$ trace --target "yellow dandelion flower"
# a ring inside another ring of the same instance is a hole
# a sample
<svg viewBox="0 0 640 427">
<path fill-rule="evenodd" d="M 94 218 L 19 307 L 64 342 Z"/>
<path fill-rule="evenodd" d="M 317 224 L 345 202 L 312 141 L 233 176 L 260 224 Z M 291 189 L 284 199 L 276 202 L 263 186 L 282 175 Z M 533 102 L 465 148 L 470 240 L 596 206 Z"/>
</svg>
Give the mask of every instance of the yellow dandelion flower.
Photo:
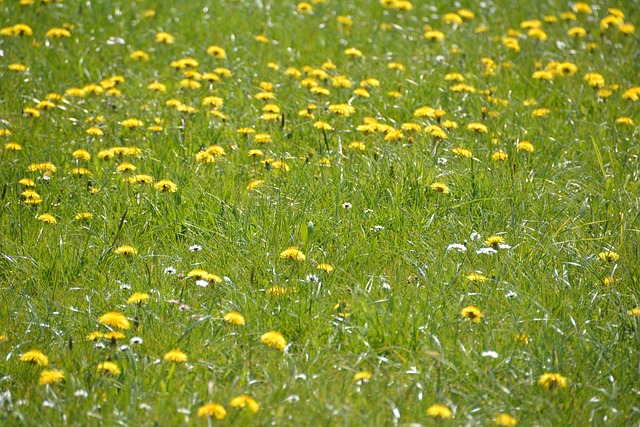
<svg viewBox="0 0 640 427">
<path fill-rule="evenodd" d="M 295 261 L 304 261 L 306 258 L 305 254 L 296 247 L 290 247 L 280 253 L 280 258 L 285 259 L 289 259 Z"/>
<path fill-rule="evenodd" d="M 522 151 L 527 152 L 529 153 L 534 152 L 534 146 L 528 141 L 521 141 L 516 144 L 516 147 L 517 151 Z"/>
<path fill-rule="evenodd" d="M 565 388 L 567 385 L 567 378 L 557 373 L 544 373 L 539 379 L 537 383 L 546 389 L 551 390 Z"/>
<path fill-rule="evenodd" d="M 597 257 L 603 261 L 610 262 L 616 262 L 619 258 L 619 254 L 615 252 L 611 251 L 603 251 L 605 252 L 600 252 Z"/>
<path fill-rule="evenodd" d="M 484 283 L 488 281 L 489 279 L 481 273 L 477 273 L 473 272 L 475 273 L 471 273 L 466 276 L 466 280 L 473 283 Z"/>
<path fill-rule="evenodd" d="M 125 338 L 125 335 L 122 333 L 118 331 L 112 331 L 103 335 L 103 338 L 108 339 L 106 340 L 113 341 L 123 339 Z"/>
<path fill-rule="evenodd" d="M 178 186 L 172 181 L 167 179 L 163 179 L 154 184 L 154 186 L 158 191 L 163 192 L 175 192 L 178 190 Z"/>
<path fill-rule="evenodd" d="M 427 409 L 427 416 L 440 420 L 446 419 L 450 419 L 452 416 L 452 412 L 447 406 L 440 404 L 434 404 Z"/>
<path fill-rule="evenodd" d="M 45 213 L 38 216 L 37 219 L 43 222 L 51 224 L 56 224 L 57 222 L 56 218 L 51 214 L 47 213 Z"/>
<path fill-rule="evenodd" d="M 280 332 L 274 331 L 270 331 L 261 335 L 260 342 L 269 346 L 277 349 L 282 351 L 286 348 L 287 344 L 286 340 Z"/>
<path fill-rule="evenodd" d="M 141 292 L 137 292 L 137 293 L 132 294 L 127 301 L 128 304 L 136 304 L 140 305 L 146 303 L 150 300 L 150 295 L 146 293 Z"/>
<path fill-rule="evenodd" d="M 5 145 L 5 149 L 9 151 L 20 151 L 22 150 L 22 146 L 19 144 L 14 142 L 10 142 L 6 144 Z"/>
<path fill-rule="evenodd" d="M 40 373 L 39 382 L 38 380 L 39 385 L 48 385 L 61 382 L 66 378 L 63 372 L 58 370 L 45 370 Z"/>
<path fill-rule="evenodd" d="M 363 56 L 363 54 L 360 50 L 353 47 L 345 49 L 344 52 L 344 54 L 350 57 L 354 58 Z"/>
<path fill-rule="evenodd" d="M 178 349 L 173 349 L 166 353 L 163 357 L 164 360 L 168 362 L 183 363 L 187 361 L 188 360 L 188 356 L 183 352 Z"/>
<path fill-rule="evenodd" d="M 227 413 L 224 407 L 221 405 L 213 403 L 208 403 L 198 408 L 197 415 L 200 417 L 212 417 L 218 420 L 222 420 L 226 417 Z"/>
<path fill-rule="evenodd" d="M 329 274 L 330 274 L 334 271 L 334 267 L 331 265 L 327 263 L 321 263 L 316 266 L 316 269 L 322 270 Z"/>
<path fill-rule="evenodd" d="M 472 158 L 473 156 L 472 152 L 469 150 L 464 148 L 456 147 L 458 148 L 454 148 L 450 151 L 455 155 L 461 157 Z"/>
<path fill-rule="evenodd" d="M 628 309 L 628 314 L 632 316 L 636 316 L 636 317 L 640 316 L 640 307 L 636 307 L 629 310 Z"/>
<path fill-rule="evenodd" d="M 175 37 L 170 34 L 166 32 L 160 32 L 156 34 L 155 39 L 156 43 L 170 44 L 174 43 L 175 39 Z"/>
<path fill-rule="evenodd" d="M 517 419 L 514 417 L 510 415 L 505 413 L 501 413 L 496 416 L 494 420 L 495 425 L 503 427 L 515 427 L 518 423 Z"/>
<path fill-rule="evenodd" d="M 114 252 L 115 253 L 119 255 L 124 255 L 128 256 L 137 254 L 137 250 L 133 247 L 129 245 L 122 245 L 115 249 Z"/>
<path fill-rule="evenodd" d="M 34 108 L 27 107 L 22 110 L 22 113 L 27 116 L 35 118 L 39 118 L 41 115 L 40 111 Z"/>
<path fill-rule="evenodd" d="M 230 402 L 230 406 L 237 409 L 247 409 L 253 413 L 257 413 L 259 409 L 259 405 L 257 401 L 251 397 L 243 394 L 233 398 Z"/>
<path fill-rule="evenodd" d="M 244 316 L 240 313 L 236 312 L 228 312 L 230 313 L 226 313 L 223 317 L 223 320 L 228 323 L 236 325 L 243 325 L 245 324 L 245 320 Z"/>
<path fill-rule="evenodd" d="M 253 190 L 263 185 L 265 181 L 263 180 L 254 180 L 250 182 L 249 182 L 246 187 L 247 190 Z"/>
<path fill-rule="evenodd" d="M 48 366 L 48 357 L 46 356 L 39 350 L 32 349 L 21 355 L 20 360 L 21 361 L 41 366 Z"/>
<path fill-rule="evenodd" d="M 353 380 L 357 382 L 363 382 L 368 380 L 372 378 L 373 374 L 371 372 L 365 371 L 361 371 L 354 374 Z"/>
<path fill-rule="evenodd" d="M 441 182 L 434 182 L 434 183 L 430 185 L 430 187 L 435 193 L 450 194 L 450 190 L 448 186 L 445 184 Z"/>
<path fill-rule="evenodd" d="M 490 247 L 497 248 L 500 244 L 504 244 L 505 240 L 502 236 L 495 235 L 491 236 L 486 240 L 484 242 L 485 245 Z"/>
<path fill-rule="evenodd" d="M 481 312 L 477 307 L 473 306 L 467 306 L 461 311 L 461 315 L 465 318 L 475 323 L 480 323 L 484 315 Z"/>
<path fill-rule="evenodd" d="M 8 69 L 11 71 L 18 72 L 26 72 L 27 68 L 25 65 L 17 63 L 16 63 L 8 65 Z"/>
<path fill-rule="evenodd" d="M 628 117 L 620 117 L 615 120 L 615 123 L 620 124 L 622 124 L 630 126 L 634 126 L 634 123 L 632 119 Z"/>
<path fill-rule="evenodd" d="M 116 328 L 124 330 L 128 330 L 130 327 L 130 323 L 128 319 L 122 314 L 118 312 L 109 312 L 99 317 L 98 322 L 101 324 L 108 326 L 112 328 Z"/>
<path fill-rule="evenodd" d="M 470 123 L 466 126 L 467 130 L 468 130 L 479 133 L 486 133 L 488 132 L 488 128 L 484 124 L 478 123 Z"/>
<path fill-rule="evenodd" d="M 98 363 L 97 370 L 98 373 L 102 373 L 114 375 L 119 375 L 121 374 L 121 370 L 117 364 L 113 362 L 107 361 L 99 364 Z"/>
<path fill-rule="evenodd" d="M 429 30 L 424 33 L 423 36 L 426 40 L 434 42 L 441 42 L 444 40 L 445 36 L 443 32 L 435 30 Z"/>
<path fill-rule="evenodd" d="M 508 158 L 508 154 L 503 151 L 497 151 L 493 153 L 492 154 L 491 159 L 494 161 L 506 161 Z"/>
</svg>

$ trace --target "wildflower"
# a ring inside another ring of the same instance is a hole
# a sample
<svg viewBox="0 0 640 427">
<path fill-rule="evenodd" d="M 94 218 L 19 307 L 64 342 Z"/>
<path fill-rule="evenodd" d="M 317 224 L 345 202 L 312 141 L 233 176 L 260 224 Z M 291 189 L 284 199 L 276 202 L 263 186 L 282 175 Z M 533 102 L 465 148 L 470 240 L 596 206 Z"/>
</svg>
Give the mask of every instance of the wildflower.
<svg viewBox="0 0 640 427">
<path fill-rule="evenodd" d="M 306 258 L 305 254 L 302 252 L 296 247 L 290 247 L 280 253 L 280 258 L 284 259 L 288 259 L 296 261 L 304 261 Z"/>
<path fill-rule="evenodd" d="M 21 361 L 42 366 L 48 366 L 48 357 L 43 354 L 40 350 L 33 349 L 21 355 L 20 360 Z"/>
<path fill-rule="evenodd" d="M 355 48 L 352 47 L 345 50 L 344 53 L 345 54 L 350 57 L 359 57 L 363 56 L 362 52 L 359 50 Z"/>
<path fill-rule="evenodd" d="M 462 19 L 458 14 L 454 13 L 445 13 L 442 18 L 443 22 L 448 23 L 446 24 L 459 25 L 463 23 Z"/>
<path fill-rule="evenodd" d="M 640 307 L 636 307 L 629 310 L 628 309 L 628 314 L 632 316 L 636 316 L 636 317 L 640 316 Z"/>
<path fill-rule="evenodd" d="M 247 185 L 246 189 L 249 190 L 253 190 L 263 185 L 265 181 L 261 180 L 254 180 L 250 182 Z"/>
<path fill-rule="evenodd" d="M 312 6 L 309 3 L 305 2 L 301 2 L 297 4 L 296 8 L 298 12 L 305 13 L 309 13 L 313 12 Z"/>
<path fill-rule="evenodd" d="M 497 251 L 497 250 L 491 247 L 485 247 L 478 249 L 476 252 L 476 254 L 488 255 L 492 255 L 498 252 Z"/>
<path fill-rule="evenodd" d="M 48 38 L 61 38 L 65 37 L 66 38 L 71 37 L 71 33 L 67 29 L 61 28 L 55 28 L 55 27 L 48 30 L 45 35 Z"/>
<path fill-rule="evenodd" d="M 550 112 L 550 110 L 545 108 L 540 108 L 532 111 L 532 116 L 535 117 L 543 117 L 547 116 Z"/>
<path fill-rule="evenodd" d="M 448 419 L 452 418 L 452 412 L 449 408 L 444 405 L 440 404 L 434 404 L 427 409 L 427 414 L 428 416 L 439 420 Z"/>
<path fill-rule="evenodd" d="M 636 87 L 633 87 L 623 92 L 622 97 L 624 99 L 635 101 L 638 101 L 640 98 L 640 86 Z"/>
<path fill-rule="evenodd" d="M 508 154 L 502 151 L 497 151 L 493 153 L 492 154 L 491 159 L 494 161 L 504 161 L 508 159 Z"/>
<path fill-rule="evenodd" d="M 45 213 L 38 216 L 37 219 L 43 222 L 51 224 L 55 224 L 58 222 L 57 221 L 53 215 L 48 213 Z"/>
<path fill-rule="evenodd" d="M 510 415 L 505 413 L 501 413 L 496 416 L 494 420 L 495 424 L 495 425 L 505 427 L 512 427 L 516 426 L 518 422 L 517 419 Z"/>
<path fill-rule="evenodd" d="M 471 151 L 463 148 L 453 148 L 451 151 L 453 154 L 458 156 L 463 157 L 471 158 L 474 156 L 473 155 Z"/>
<path fill-rule="evenodd" d="M 257 401 L 251 397 L 247 395 L 243 394 L 233 398 L 230 402 L 230 406 L 237 409 L 242 409 L 246 408 L 253 413 L 257 413 L 259 409 L 259 405 Z"/>
<path fill-rule="evenodd" d="M 505 242 L 505 240 L 502 236 L 498 236 L 494 235 L 495 236 L 491 236 L 486 240 L 484 242 L 485 245 L 491 247 L 496 248 L 501 244 Z"/>
<path fill-rule="evenodd" d="M 328 106 L 328 110 L 331 112 L 341 116 L 345 116 L 347 117 L 354 113 L 356 110 L 354 107 L 348 104 L 333 104 Z"/>
<path fill-rule="evenodd" d="M 36 185 L 34 181 L 32 179 L 28 178 L 23 178 L 18 181 L 19 184 L 29 187 L 35 187 Z"/>
<path fill-rule="evenodd" d="M 514 341 L 521 342 L 525 345 L 528 345 L 529 343 L 529 337 L 525 334 L 517 334 Z"/>
<path fill-rule="evenodd" d="M 364 382 L 368 380 L 373 376 L 371 372 L 365 371 L 355 373 L 353 379 L 357 382 Z"/>
<path fill-rule="evenodd" d="M 112 328 L 116 328 L 124 330 L 128 330 L 130 328 L 130 324 L 127 318 L 123 314 L 116 312 L 109 312 L 99 317 L 98 322 L 104 325 L 108 326 Z"/>
<path fill-rule="evenodd" d="M 122 245 L 115 249 L 114 252 L 115 253 L 119 255 L 123 255 L 128 256 L 137 254 L 137 250 L 133 247 L 128 245 Z"/>
<path fill-rule="evenodd" d="M 39 385 L 47 385 L 60 382 L 66 378 L 63 372 L 58 370 L 45 370 L 41 372 L 39 379 Z"/>
<path fill-rule="evenodd" d="M 213 403 L 209 403 L 202 406 L 198 409 L 197 414 L 200 417 L 212 417 L 218 420 L 221 420 L 225 418 L 227 414 L 225 408 L 221 405 Z"/>
<path fill-rule="evenodd" d="M 430 187 L 433 191 L 437 193 L 450 194 L 450 190 L 448 186 L 445 184 L 441 182 L 436 182 L 432 184 L 431 183 Z"/>
<path fill-rule="evenodd" d="M 277 349 L 282 351 L 286 348 L 287 344 L 286 340 L 280 332 L 274 331 L 263 333 L 260 338 L 260 342 L 269 346 Z"/>
<path fill-rule="evenodd" d="M 225 59 L 227 55 L 226 56 L 226 51 L 221 47 L 212 45 L 207 48 L 206 51 L 207 54 L 215 58 L 221 59 Z"/>
<path fill-rule="evenodd" d="M 55 105 L 53 102 L 52 102 L 46 100 L 39 102 L 36 106 L 36 108 L 39 110 L 48 110 L 56 106 Z"/>
<path fill-rule="evenodd" d="M 122 333 L 118 331 L 112 331 L 103 335 L 103 339 L 104 338 L 110 341 L 114 340 L 113 341 L 126 338 L 124 337 L 126 336 Z"/>
<path fill-rule="evenodd" d="M 523 151 L 528 152 L 530 153 L 534 151 L 534 146 L 528 141 L 521 141 L 516 144 L 516 149 L 519 151 Z"/>
<path fill-rule="evenodd" d="M 271 135 L 263 133 L 259 133 L 254 135 L 254 141 L 258 143 L 266 143 L 271 142 Z"/>
<path fill-rule="evenodd" d="M 170 362 L 183 363 L 187 361 L 188 357 L 187 355 L 178 349 L 173 349 L 165 354 L 163 357 L 164 361 Z"/>
<path fill-rule="evenodd" d="M 229 312 L 223 316 L 223 320 L 228 323 L 236 325 L 244 325 L 245 323 L 245 319 L 243 315 L 237 312 Z"/>
<path fill-rule="evenodd" d="M 98 364 L 97 369 L 98 373 L 102 373 L 114 375 L 119 375 L 121 374 L 121 370 L 117 364 L 113 362 L 107 361 L 102 363 Z"/>
<path fill-rule="evenodd" d="M 448 245 L 446 249 L 448 251 L 454 250 L 460 252 L 465 252 L 467 251 L 467 247 L 462 244 L 454 243 L 449 245 Z"/>
<path fill-rule="evenodd" d="M 625 35 L 631 35 L 635 33 L 635 27 L 633 24 L 627 23 L 628 24 L 623 24 L 618 27 L 619 32 Z"/>
<path fill-rule="evenodd" d="M 166 179 L 165 179 L 158 181 L 154 186 L 158 191 L 163 192 L 176 192 L 178 188 L 178 187 L 175 183 L 170 180 Z"/>
<path fill-rule="evenodd" d="M 628 117 L 620 117 L 615 120 L 615 123 L 620 124 L 622 124 L 630 126 L 634 126 L 634 123 L 632 119 Z"/>
<path fill-rule="evenodd" d="M 22 146 L 16 142 L 7 142 L 4 147 L 6 150 L 13 151 L 20 151 L 22 150 Z"/>
<path fill-rule="evenodd" d="M 467 129 L 474 132 L 481 133 L 486 133 L 488 132 L 488 128 L 484 124 L 478 123 L 471 123 L 467 125 Z"/>
<path fill-rule="evenodd" d="M 333 272 L 334 271 L 334 267 L 332 265 L 325 263 L 321 263 L 316 266 L 316 269 L 323 270 L 327 273 L 329 274 Z"/>
<path fill-rule="evenodd" d="M 136 118 L 131 118 L 122 121 L 121 124 L 123 126 L 130 129 L 133 129 L 137 127 L 141 127 L 145 124 L 140 120 Z"/>
<path fill-rule="evenodd" d="M 444 40 L 445 36 L 441 31 L 433 30 L 429 30 L 424 33 L 423 36 L 426 40 L 436 42 L 441 42 Z"/>
<path fill-rule="evenodd" d="M 97 331 L 93 331 L 95 332 L 92 332 L 86 336 L 86 339 L 91 341 L 95 341 L 99 339 L 105 338 L 105 334 L 101 332 Z"/>
<path fill-rule="evenodd" d="M 155 39 L 157 43 L 171 44 L 174 43 L 175 39 L 171 34 L 164 32 L 160 32 L 156 34 Z"/>
<path fill-rule="evenodd" d="M 461 315 L 467 319 L 475 323 L 480 323 L 482 318 L 483 318 L 483 314 L 481 312 L 477 307 L 473 306 L 467 306 L 469 307 L 465 307 L 461 312 Z"/>
<path fill-rule="evenodd" d="M 355 141 L 353 142 L 351 142 L 348 146 L 348 148 L 357 150 L 362 151 L 366 151 L 366 145 L 361 142 Z"/>
<path fill-rule="evenodd" d="M 471 273 L 466 276 L 466 280 L 473 283 L 484 283 L 488 281 L 487 277 L 480 273 L 474 273 Z"/>
<path fill-rule="evenodd" d="M 146 293 L 138 292 L 133 294 L 132 294 L 127 301 L 128 304 L 136 304 L 141 305 L 148 302 L 150 299 L 150 295 Z"/>
<path fill-rule="evenodd" d="M 557 373 L 546 373 L 541 376 L 538 381 L 538 384 L 545 388 L 545 389 L 550 390 L 565 388 L 567 384 L 567 378 Z"/>
<path fill-rule="evenodd" d="M 571 37 L 581 38 L 585 36 L 586 35 L 586 31 L 584 28 L 580 27 L 572 27 L 567 31 L 567 35 Z"/>
<path fill-rule="evenodd" d="M 145 62 L 149 60 L 149 55 L 143 51 L 139 50 L 135 51 L 130 54 L 130 58 L 136 61 Z"/>
<path fill-rule="evenodd" d="M 611 251 L 603 251 L 605 252 L 600 252 L 597 257 L 603 261 L 610 262 L 616 262 L 619 258 L 619 254 L 615 252 Z"/>
<path fill-rule="evenodd" d="M 22 110 L 23 114 L 27 116 L 36 118 L 40 117 L 41 113 L 37 109 L 28 107 Z"/>
</svg>

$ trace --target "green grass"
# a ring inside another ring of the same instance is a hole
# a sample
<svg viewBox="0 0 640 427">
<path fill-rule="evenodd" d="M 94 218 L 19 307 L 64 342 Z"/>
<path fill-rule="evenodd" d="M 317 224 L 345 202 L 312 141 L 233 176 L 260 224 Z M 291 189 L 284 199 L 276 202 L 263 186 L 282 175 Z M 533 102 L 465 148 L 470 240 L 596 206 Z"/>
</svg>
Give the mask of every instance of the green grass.
<svg viewBox="0 0 640 427">
<path fill-rule="evenodd" d="M 374 0 L 313 3 L 313 14 L 296 13 L 296 1 L 94 1 L 22 6 L 15 0 L 0 1 L 1 28 L 27 23 L 34 35 L 0 38 L 0 129 L 8 129 L 0 153 L 0 389 L 0 422 L 4 425 L 492 425 L 498 413 L 509 413 L 523 425 L 635 425 L 640 423 L 639 318 L 628 311 L 640 305 L 639 103 L 624 93 L 638 84 L 640 47 L 637 33 L 626 36 L 615 26 L 601 33 L 599 26 L 609 7 L 622 7 L 625 23 L 639 24 L 639 1 L 598 2 L 591 15 L 577 14 L 577 21 L 542 22 L 548 41 L 530 38 L 520 22 L 570 11 L 571 4 L 551 0 L 523 8 L 506 1 L 462 4 L 477 16 L 455 28 L 441 20 L 445 13 L 459 10 L 446 1 L 414 2 L 412 11 L 387 10 Z M 413 116 L 419 106 L 441 107 L 458 126 L 439 141 L 424 132 L 403 132 L 399 141 L 386 141 L 384 132 L 364 133 L 356 129 L 369 116 L 398 130 L 407 121 L 426 126 L 440 122 Z M 95 84 L 114 75 L 123 76 L 119 95 L 65 96 L 37 118 L 22 114 L 50 94 Z M 348 76 L 353 88 L 332 87 L 330 80 L 317 82 L 331 93 L 319 96 L 300 86 L 300 78 L 284 75 L 288 67 L 318 69 L 330 59 L 329 76 Z M 197 89 L 181 88 L 182 72 L 169 64 L 185 56 L 198 60 L 200 74 L 225 66 L 233 75 Z M 97 319 L 111 310 L 125 314 L 132 324 L 123 340 L 94 342 L 85 339 L 92 331 L 109 332 Z M 43 386 L 37 383 L 44 368 L 19 360 L 31 348 L 47 354 L 50 368 L 64 372 L 64 382 Z M 552 61 L 575 63 L 578 73 L 545 82 L 531 76 Z M 123 182 L 137 173 L 175 182 L 177 192 L 160 192 L 152 185 Z M 221 403 L 229 413 L 223 421 L 197 416 L 198 408 L 209 402 Z M 612 94 L 603 98 L 582 79 L 587 72 L 600 72 Z M 241 394 L 251 395 L 261 406 L 257 413 L 231 408 L 230 399 Z M 444 75 L 459 71 L 476 93 L 454 93 Z M 567 388 L 547 390 L 537 382 L 544 373 L 558 373 L 567 378 Z M 260 343 L 261 334 L 278 330 L 289 344 L 284 352 Z M 490 255 L 477 253 L 491 235 L 501 235 L 510 247 Z M 185 274 L 201 268 L 223 279 L 202 288 Z M 120 146 L 140 148 L 140 154 L 100 160 L 99 151 Z M 42 202 L 31 206 L 24 202 L 22 178 L 32 178 Z M 211 94 L 223 98 L 224 120 L 211 115 L 201 101 Z M 196 162 L 196 153 L 217 144 L 226 152 L 213 163 Z M 427 416 L 427 409 L 437 402 L 454 411 L 451 420 L 438 421 Z M 246 126 L 271 135 L 272 141 L 262 145 L 236 131 Z M 367 77 L 380 80 L 367 100 L 352 93 Z M 331 114 L 325 107 L 348 102 L 357 110 L 349 118 Z M 502 45 L 509 29 L 521 31 L 519 53 Z M 307 256 L 302 263 L 280 258 L 280 253 L 294 245 Z M 263 105 L 272 102 L 282 110 L 276 121 L 261 120 Z M 176 347 L 188 355 L 187 363 L 169 363 L 162 356 Z M 460 315 L 464 307 L 477 306 L 485 316 L 476 324 Z M 97 372 L 97 365 L 110 359 L 122 369 L 118 376 Z M 231 310 L 244 314 L 245 326 L 229 325 L 221 318 Z M 425 24 L 446 34 L 443 43 L 424 40 Z M 273 83 L 273 101 L 256 99 L 262 81 Z M 50 39 L 46 31 L 71 23 L 69 38 Z M 53 162 L 56 173 L 28 172 L 29 164 Z M 199 110 L 189 115 L 165 104 L 171 98 Z M 126 304 L 134 291 L 150 294 L 147 305 Z M 205 54 L 209 45 L 223 46 L 228 57 L 220 60 Z M 130 130 L 119 124 L 132 116 L 145 122 L 142 128 Z M 571 38 L 566 30 L 579 25 L 588 30 L 585 38 Z M 475 121 L 488 126 L 487 134 L 472 133 L 465 127 Z M 154 42 L 160 30 L 175 36 L 173 45 Z M 121 245 L 133 245 L 138 254 L 125 257 L 114 252 Z M 152 93 L 146 86 L 156 80 L 168 86 L 166 93 Z M 137 62 L 128 56 L 137 49 L 149 54 L 149 62 Z M 450 187 L 450 194 L 435 193 L 430 185 L 439 181 Z M 349 58 L 343 51 L 350 46 L 362 50 L 363 58 Z M 597 254 L 614 250 L 620 259 L 606 263 Z M 496 73 L 487 76 L 482 58 L 493 59 Z M 354 20 L 349 32 L 335 17 L 347 15 Z M 477 270 L 488 280 L 472 283 L 466 277 Z M 517 142 L 531 141 L 534 152 L 517 150 Z M 373 374 L 364 384 L 354 381 L 355 372 Z M 472 151 L 473 159 L 454 155 L 459 146 Z M 324 132 L 312 126 L 319 119 L 335 128 Z M 87 149 L 91 160 L 73 158 L 76 149 Z M 125 161 L 136 166 L 135 172 L 115 171 Z M 45 212 L 55 216 L 56 225 L 36 219 Z M 280 297 L 267 291 L 276 285 L 290 290 Z M 311 104 L 315 120 L 297 114 Z M 101 127 L 104 136 L 86 135 L 90 126 Z M 549 108 L 547 117 L 532 117 L 535 108 Z M 94 214 L 87 222 L 74 219 L 80 211 Z M 466 253 L 446 249 L 455 243 L 467 245 Z M 365 152 L 348 147 L 354 140 L 366 144 Z M 404 72 L 387 68 L 389 61 L 404 64 Z M 323 262 L 336 268 L 329 274 L 315 267 Z M 92 176 L 71 173 L 78 166 L 91 170 Z M 262 149 L 263 158 L 248 157 L 249 149 Z M 505 161 L 491 160 L 497 150 L 509 155 Z M 274 169 L 277 159 L 286 162 L 290 171 Z M 25 73 L 8 70 L 15 63 L 26 65 Z M 253 191 L 246 188 L 254 179 L 265 182 Z M 271 40 L 264 45 L 253 38 L 261 33 Z M 146 129 L 161 118 L 159 133 Z M 619 117 L 629 117 L 635 125 L 616 123 Z M 111 37 L 121 37 L 125 44 L 107 44 Z M 5 147 L 9 142 L 19 143 L 21 152 Z M 490 27 L 486 33 L 473 32 L 480 24 Z M 522 104 L 533 97 L 537 106 Z"/>
</svg>

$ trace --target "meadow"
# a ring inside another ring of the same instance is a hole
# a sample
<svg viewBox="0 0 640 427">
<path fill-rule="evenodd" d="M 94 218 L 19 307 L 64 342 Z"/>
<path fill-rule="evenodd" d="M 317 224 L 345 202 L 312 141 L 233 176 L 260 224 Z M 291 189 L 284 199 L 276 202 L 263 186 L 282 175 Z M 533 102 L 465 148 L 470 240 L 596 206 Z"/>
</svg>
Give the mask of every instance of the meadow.
<svg viewBox="0 0 640 427">
<path fill-rule="evenodd" d="M 638 0 L 579 3 L 555 0 L 525 3 L 508 1 L 289 0 L 3 0 L 0 6 L 0 425 L 82 425 L 397 426 L 625 426 L 640 425 L 640 53 Z"/>
</svg>

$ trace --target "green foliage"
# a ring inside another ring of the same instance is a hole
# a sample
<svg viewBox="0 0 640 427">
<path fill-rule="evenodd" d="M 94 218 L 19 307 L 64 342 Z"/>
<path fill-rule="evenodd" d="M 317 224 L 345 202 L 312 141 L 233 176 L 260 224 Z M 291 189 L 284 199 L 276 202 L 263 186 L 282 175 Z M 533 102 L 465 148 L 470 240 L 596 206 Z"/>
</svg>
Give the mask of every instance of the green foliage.
<svg viewBox="0 0 640 427">
<path fill-rule="evenodd" d="M 294 2 L 273 0 L 36 2 L 30 5 L 1 1 L 0 77 L 0 170 L 0 358 L 0 422 L 4 425 L 170 425 L 218 423 L 232 425 L 399 425 L 440 423 L 426 413 L 437 402 L 453 410 L 451 425 L 491 425 L 499 413 L 511 414 L 522 425 L 633 425 L 638 423 L 639 297 L 640 168 L 638 162 L 639 37 L 623 25 L 638 23 L 639 1 L 622 2 L 625 17 L 604 29 L 615 3 L 599 2 L 590 12 L 560 17 L 574 5 L 549 0 L 522 9 L 507 1 L 462 3 L 476 16 L 451 26 L 442 16 L 460 10 L 446 1 L 404 3 L 366 0 L 310 2 L 310 14 Z M 91 332 L 110 333 L 100 317 L 109 312 L 123 313 L 131 323 L 123 338 L 86 338 Z M 198 416 L 198 409 L 211 401 L 226 407 L 224 421 Z M 258 413 L 232 408 L 231 399 L 245 393 L 261 404 Z M 283 352 L 260 341 L 269 330 L 281 333 L 288 345 Z M 65 381 L 40 386 L 40 375 L 46 368 L 64 372 Z M 547 372 L 565 376 L 567 385 L 545 388 L 538 379 Z M 48 356 L 48 367 L 19 360 L 32 348 Z M 178 348 L 189 357 L 185 363 L 165 361 L 164 354 Z M 444 110 L 444 117 L 414 115 L 421 106 Z M 247 322 L 240 326 L 222 319 L 228 312 L 240 312 Z M 471 305 L 483 313 L 479 323 L 460 314 Z M 529 29 L 537 18 L 548 40 L 537 40 Z M 98 364 L 114 361 L 121 373 L 99 373 Z M 10 35 L 16 23 L 30 26 L 33 35 Z M 430 41 L 423 37 L 429 28 L 443 32 L 444 41 Z M 599 72 L 605 83 L 589 84 L 584 75 Z M 148 294 L 147 302 L 127 303 L 134 292 Z M 175 68 L 184 57 L 197 60 L 197 67 Z M 225 49 L 225 58 L 206 54 L 210 45 Z M 46 35 L 51 28 L 67 29 L 69 37 Z M 170 44 L 155 41 L 161 31 L 175 37 Z M 550 82 L 533 77 L 541 69 L 553 74 Z M 447 138 L 430 135 L 426 126 L 438 126 Z M 584 27 L 585 37 L 569 36 L 571 27 Z M 344 103 L 356 108 L 352 114 L 335 112 Z M 149 61 L 135 60 L 130 54 L 140 49 Z M 486 125 L 487 132 L 468 130 L 471 123 Z M 155 81 L 164 84 L 166 92 L 149 90 Z M 355 373 L 370 372 L 372 378 L 355 381 Z M 338 86 L 337 76 L 344 76 L 351 87 Z M 363 56 L 346 55 L 347 48 L 357 48 Z M 131 118 L 142 120 L 139 126 L 126 127 Z M 463 82 L 470 91 L 451 90 Z"/>
</svg>

